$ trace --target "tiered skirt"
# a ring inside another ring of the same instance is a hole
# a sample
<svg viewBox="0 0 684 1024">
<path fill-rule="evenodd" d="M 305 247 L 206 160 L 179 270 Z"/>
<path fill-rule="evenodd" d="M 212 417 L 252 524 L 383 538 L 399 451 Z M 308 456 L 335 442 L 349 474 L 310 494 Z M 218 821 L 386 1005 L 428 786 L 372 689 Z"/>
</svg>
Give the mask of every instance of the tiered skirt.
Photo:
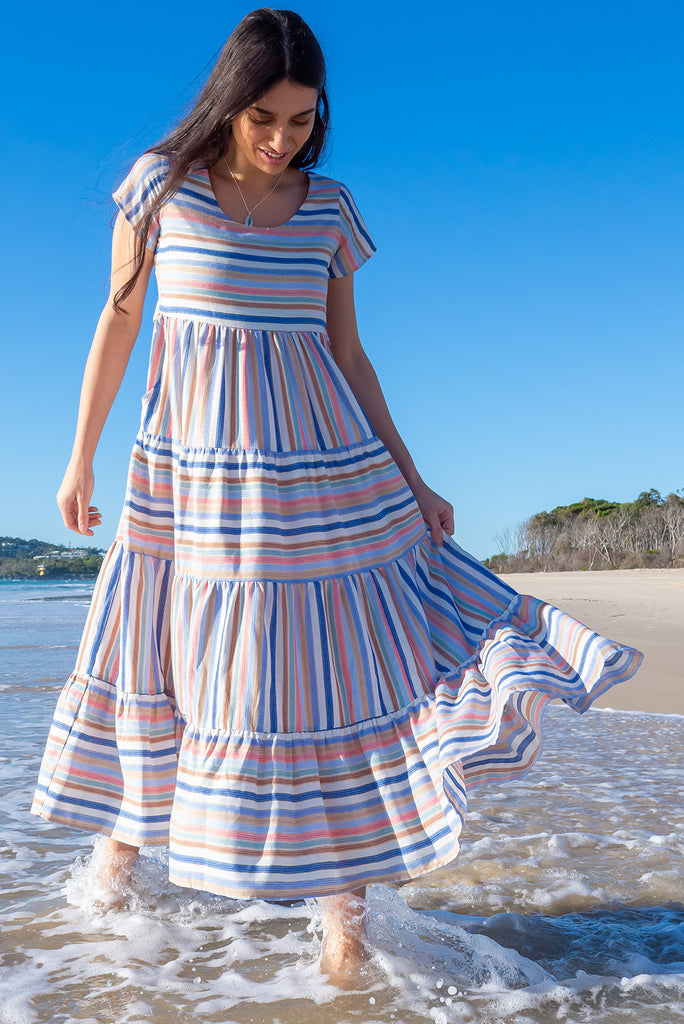
<svg viewBox="0 0 684 1024">
<path fill-rule="evenodd" d="M 120 529 L 100 571 L 73 675 L 58 700 L 32 810 L 53 821 L 106 834 L 133 845 L 169 845 L 169 877 L 178 884 L 236 897 L 289 898 L 333 894 L 375 882 L 414 878 L 455 857 L 472 785 L 520 775 L 540 752 L 542 708 L 555 697 L 582 713 L 611 686 L 634 675 L 642 657 L 637 651 L 601 637 L 557 608 L 514 591 L 451 540 L 434 545 L 410 491 L 335 365 L 324 335 L 249 331 L 160 318 L 156 328 L 141 427 L 134 449 Z"/>
</svg>

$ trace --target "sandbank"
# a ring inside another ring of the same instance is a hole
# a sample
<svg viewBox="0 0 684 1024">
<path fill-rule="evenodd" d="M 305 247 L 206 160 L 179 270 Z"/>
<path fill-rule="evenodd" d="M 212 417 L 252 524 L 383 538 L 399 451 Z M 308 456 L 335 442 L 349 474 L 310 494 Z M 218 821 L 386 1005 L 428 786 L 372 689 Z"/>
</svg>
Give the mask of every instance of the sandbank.
<svg viewBox="0 0 684 1024">
<path fill-rule="evenodd" d="M 602 635 L 637 648 L 645 654 L 642 666 L 632 679 L 610 690 L 596 703 L 597 707 L 684 715 L 684 568 L 501 574 L 502 578 L 521 593 L 527 593 L 557 606 Z"/>
</svg>

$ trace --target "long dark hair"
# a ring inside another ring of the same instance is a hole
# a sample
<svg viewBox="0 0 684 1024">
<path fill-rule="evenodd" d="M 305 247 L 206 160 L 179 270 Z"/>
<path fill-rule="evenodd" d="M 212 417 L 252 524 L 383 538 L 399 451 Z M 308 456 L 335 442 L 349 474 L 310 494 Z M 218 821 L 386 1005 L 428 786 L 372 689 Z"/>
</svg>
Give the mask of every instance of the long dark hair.
<svg viewBox="0 0 684 1024">
<path fill-rule="evenodd" d="M 310 137 L 291 162 L 291 166 L 306 169 L 316 165 L 324 149 L 329 123 L 329 106 L 325 88 L 325 62 L 321 48 L 312 31 L 300 16 L 293 11 L 262 8 L 250 13 L 239 23 L 228 39 L 206 83 L 189 112 L 169 134 L 147 151 L 169 157 L 169 171 L 164 185 L 147 212 L 136 238 L 133 274 L 115 295 L 113 308 L 124 313 L 121 304 L 131 293 L 141 272 L 145 253 L 145 241 L 151 226 L 165 200 L 175 192 L 191 167 L 210 167 L 223 156 L 228 125 L 238 115 L 279 82 L 286 79 L 317 90 L 319 98 Z"/>
</svg>

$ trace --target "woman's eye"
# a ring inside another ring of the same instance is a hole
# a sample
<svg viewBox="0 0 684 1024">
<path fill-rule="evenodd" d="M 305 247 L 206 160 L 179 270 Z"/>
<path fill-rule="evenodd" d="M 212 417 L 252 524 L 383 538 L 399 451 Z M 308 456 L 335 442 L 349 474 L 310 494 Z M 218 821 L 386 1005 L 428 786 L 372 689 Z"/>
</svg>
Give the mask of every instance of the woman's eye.
<svg viewBox="0 0 684 1024">
<path fill-rule="evenodd" d="M 251 121 L 256 125 L 265 126 L 271 124 L 271 119 L 267 118 L 260 118 L 250 113 L 249 116 Z M 297 127 L 306 127 L 310 123 L 310 119 L 308 116 L 303 120 L 295 120 L 291 121 L 292 126 Z"/>
</svg>

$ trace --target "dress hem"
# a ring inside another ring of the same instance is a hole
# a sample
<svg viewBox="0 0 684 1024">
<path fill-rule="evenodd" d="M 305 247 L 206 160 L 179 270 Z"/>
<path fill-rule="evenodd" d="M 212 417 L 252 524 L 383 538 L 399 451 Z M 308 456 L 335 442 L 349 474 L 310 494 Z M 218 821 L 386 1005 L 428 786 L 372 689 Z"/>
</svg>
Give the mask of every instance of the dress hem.
<svg viewBox="0 0 684 1024">
<path fill-rule="evenodd" d="M 169 869 L 169 882 L 184 888 L 188 888 L 234 899 L 262 899 L 272 901 L 285 901 L 295 899 L 320 898 L 348 893 L 360 888 L 369 887 L 376 884 L 382 884 L 408 882 L 424 876 L 445 866 L 457 857 L 460 849 L 460 843 L 455 839 L 456 849 L 432 860 L 429 864 L 413 871 L 407 868 L 402 872 L 391 872 L 374 875 L 367 875 L 342 883 L 338 886 L 322 885 L 319 892 L 317 886 L 303 894 L 296 892 L 287 893 L 281 888 L 271 890 L 265 889 L 260 890 L 248 888 L 240 889 L 230 886 L 222 886 L 211 883 L 199 885 L 197 880 L 184 879 Z"/>
</svg>

